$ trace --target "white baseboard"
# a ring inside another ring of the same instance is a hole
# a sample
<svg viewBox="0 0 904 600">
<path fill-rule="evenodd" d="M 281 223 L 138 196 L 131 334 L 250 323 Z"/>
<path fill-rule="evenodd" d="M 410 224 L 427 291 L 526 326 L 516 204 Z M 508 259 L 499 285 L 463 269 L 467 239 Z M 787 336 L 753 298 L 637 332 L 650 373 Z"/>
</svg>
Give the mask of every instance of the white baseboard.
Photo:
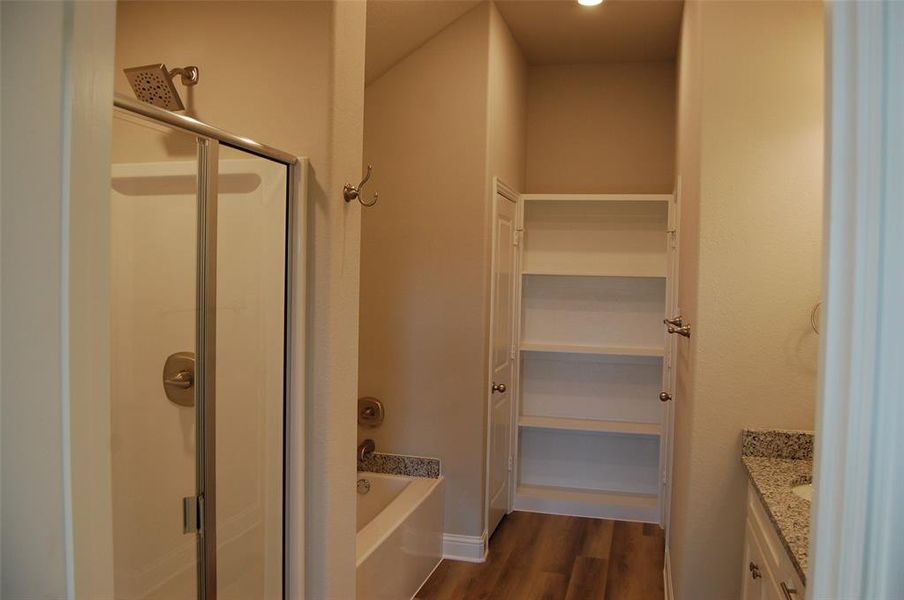
<svg viewBox="0 0 904 600">
<path fill-rule="evenodd" d="M 443 559 L 480 563 L 486 561 L 487 547 L 487 533 L 486 529 L 481 536 L 469 536 L 445 533 L 443 535 Z"/>
<path fill-rule="evenodd" d="M 665 600 L 674 600 L 674 595 L 672 581 L 672 574 L 670 556 L 669 548 L 667 546 L 665 550 L 664 569 L 663 573 L 664 581 L 664 596 Z"/>
<path fill-rule="evenodd" d="M 539 513 L 647 523 L 658 523 L 660 517 L 657 496 L 648 494 L 611 493 L 587 490 L 566 490 L 559 488 L 547 488 L 531 486 L 519 486 L 514 501 L 514 510 Z"/>
</svg>

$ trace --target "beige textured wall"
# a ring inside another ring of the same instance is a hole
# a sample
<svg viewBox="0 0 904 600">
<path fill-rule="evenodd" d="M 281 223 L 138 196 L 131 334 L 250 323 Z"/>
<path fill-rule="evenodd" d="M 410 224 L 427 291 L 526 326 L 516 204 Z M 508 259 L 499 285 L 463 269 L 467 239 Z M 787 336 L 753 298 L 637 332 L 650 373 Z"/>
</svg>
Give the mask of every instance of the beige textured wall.
<svg viewBox="0 0 904 600">
<path fill-rule="evenodd" d="M 490 4 L 488 100 L 488 177 L 497 176 L 518 191 L 524 191 L 526 164 L 527 87 L 528 75 L 528 66 L 521 50 L 494 4 Z M 491 221 L 491 203 L 487 203 L 487 224 Z"/>
<path fill-rule="evenodd" d="M 816 2 L 687 2 L 683 44 L 680 129 L 679 158 L 683 206 L 681 307 L 694 326 L 694 337 L 680 342 L 677 431 L 670 545 L 676 596 L 679 600 L 738 597 L 747 480 L 738 459 L 740 430 L 745 427 L 813 428 L 818 338 L 809 327 L 809 314 L 820 293 L 822 202 L 823 113 L 823 6 Z M 696 273 L 686 264 L 698 260 Z"/>
<path fill-rule="evenodd" d="M 700 196 L 700 170 L 701 56 L 699 44 L 699 2 L 689 2 L 684 4 L 684 13 L 678 63 L 677 111 L 676 190 L 680 196 L 678 304 L 682 315 L 692 324 L 699 323 L 697 298 L 698 282 Z M 677 339 L 676 376 L 676 388 L 673 396 L 674 422 L 671 508 L 667 540 L 674 583 L 679 581 L 678 575 L 692 558 L 688 552 L 682 550 L 688 541 L 687 522 L 692 509 L 687 503 L 687 483 L 691 478 L 692 420 L 696 398 L 694 394 L 696 353 L 690 351 L 697 335 L 689 339 L 681 338 Z"/>
<path fill-rule="evenodd" d="M 486 376 L 485 330 L 487 283 L 485 267 L 487 247 L 486 211 L 487 99 L 489 5 L 483 4 L 469 12 L 366 87 L 365 161 L 374 165 L 375 175 L 369 189 L 380 191 L 379 205 L 363 213 L 361 278 L 359 394 L 379 397 L 386 405 L 386 420 L 380 429 L 359 431 L 359 437 L 373 437 L 378 451 L 440 457 L 448 482 L 445 503 L 445 532 L 476 536 L 482 533 L 485 415 L 484 381 Z"/>
<path fill-rule="evenodd" d="M 117 9 L 117 33 L 115 87 L 117 92 L 133 96 L 122 69 L 126 67 L 162 62 L 170 68 L 192 64 L 200 67 L 200 84 L 187 90 L 177 83 L 191 115 L 222 128 L 291 152 L 310 157 L 319 180 L 326 176 L 329 135 L 328 113 L 330 100 L 331 6 L 329 2 L 274 2 L 263 5 L 252 2 L 164 2 L 138 1 L 119 2 Z M 174 23 L 191 23 L 191 35 Z"/>
<path fill-rule="evenodd" d="M 532 193 L 556 192 L 567 193 L 671 193 L 674 182 L 675 68 L 672 61 L 575 65 L 533 66 L 529 68 L 527 135 L 527 172 L 526 191 Z"/>
<path fill-rule="evenodd" d="M 355 581 L 355 526 L 356 494 L 353 486 L 356 470 L 354 459 L 348 454 L 356 449 L 356 404 L 358 380 L 358 330 L 360 239 L 362 207 L 341 201 L 342 185 L 359 177 L 362 171 L 364 100 L 364 55 L 366 28 L 366 3 L 335 1 L 332 19 L 332 76 L 329 162 L 330 176 L 325 197 L 313 200 L 308 214 L 314 237 L 307 250 L 314 255 L 308 262 L 309 347 L 307 357 L 312 369 L 308 382 L 306 499 L 308 510 L 306 549 L 306 597 L 342 600 L 354 597 Z"/>
<path fill-rule="evenodd" d="M 360 207 L 341 203 L 341 183 L 360 177 L 363 88 L 365 8 L 364 2 L 121 2 L 118 7 L 116 91 L 131 93 L 120 68 L 164 61 L 170 68 L 194 63 L 200 67 L 200 82 L 187 97 L 193 115 L 222 128 L 310 159 L 312 170 L 308 210 L 308 361 L 309 365 L 306 445 L 308 514 L 306 565 L 290 564 L 295 582 L 305 566 L 308 597 L 345 598 L 354 597 L 354 497 L 352 456 L 355 442 L 354 407 L 357 385 L 357 328 Z M 178 23 L 191 23 L 190 35 Z"/>
</svg>

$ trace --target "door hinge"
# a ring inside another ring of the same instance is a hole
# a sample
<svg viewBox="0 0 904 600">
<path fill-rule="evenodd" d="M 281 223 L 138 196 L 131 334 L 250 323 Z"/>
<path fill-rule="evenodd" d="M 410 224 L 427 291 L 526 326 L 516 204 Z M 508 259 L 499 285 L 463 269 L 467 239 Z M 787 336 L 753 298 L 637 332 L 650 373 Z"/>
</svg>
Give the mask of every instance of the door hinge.
<svg viewBox="0 0 904 600">
<path fill-rule="evenodd" d="M 515 345 L 511 346 L 510 354 L 510 358 L 513 359 L 517 358 L 517 349 Z"/>
<path fill-rule="evenodd" d="M 522 230 L 515 230 L 513 233 L 513 244 L 514 246 L 518 246 L 520 245 L 523 232 Z"/>
<path fill-rule="evenodd" d="M 197 533 L 201 531 L 203 520 L 203 496 L 189 496 L 183 498 L 183 533 Z"/>
<path fill-rule="evenodd" d="M 507 469 L 508 471 L 512 471 L 513 467 L 513 458 L 512 456 L 508 456 Z"/>
</svg>

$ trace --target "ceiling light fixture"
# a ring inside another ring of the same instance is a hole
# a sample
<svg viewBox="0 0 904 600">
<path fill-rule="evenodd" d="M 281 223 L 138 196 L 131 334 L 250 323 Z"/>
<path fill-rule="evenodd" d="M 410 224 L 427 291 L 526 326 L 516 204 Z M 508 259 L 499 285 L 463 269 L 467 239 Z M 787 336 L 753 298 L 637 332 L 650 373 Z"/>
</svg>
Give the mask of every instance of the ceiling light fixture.
<svg viewBox="0 0 904 600">
<path fill-rule="evenodd" d="M 603 0 L 578 0 L 578 3 L 583 6 L 596 6 L 602 4 Z"/>
</svg>

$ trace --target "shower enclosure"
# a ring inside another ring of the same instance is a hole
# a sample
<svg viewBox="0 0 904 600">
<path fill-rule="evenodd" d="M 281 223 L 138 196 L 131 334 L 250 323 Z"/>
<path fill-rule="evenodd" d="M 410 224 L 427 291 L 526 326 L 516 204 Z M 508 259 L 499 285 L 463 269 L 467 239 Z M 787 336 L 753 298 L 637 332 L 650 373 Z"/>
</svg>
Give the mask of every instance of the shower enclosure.
<svg viewBox="0 0 904 600">
<path fill-rule="evenodd" d="M 299 289 L 303 247 L 300 207 L 304 160 L 141 102 L 117 96 L 114 120 L 111 204 L 111 395 L 115 596 L 119 599 L 208 599 L 282 598 L 286 594 L 289 505 L 298 506 L 302 488 L 287 489 L 291 469 L 302 470 L 287 457 L 300 456 L 299 415 L 303 384 L 293 373 L 301 373 L 303 302 Z"/>
</svg>

